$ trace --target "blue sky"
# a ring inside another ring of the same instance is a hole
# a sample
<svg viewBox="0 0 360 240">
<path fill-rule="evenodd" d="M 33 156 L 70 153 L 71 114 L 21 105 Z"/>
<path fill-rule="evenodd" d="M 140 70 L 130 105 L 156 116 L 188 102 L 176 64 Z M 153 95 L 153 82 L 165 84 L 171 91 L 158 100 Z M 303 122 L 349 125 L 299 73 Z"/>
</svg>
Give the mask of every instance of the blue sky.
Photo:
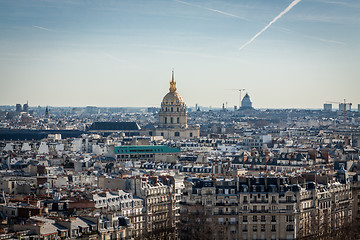
<svg viewBox="0 0 360 240">
<path fill-rule="evenodd" d="M 0 0 L 0 104 L 25 103 L 28 99 L 30 105 L 73 106 L 85 106 L 89 105 L 121 107 L 132 106 L 159 106 L 162 98 L 168 91 L 172 68 L 174 67 L 178 90 L 189 107 L 198 104 L 204 106 L 220 107 L 227 102 L 229 107 L 238 106 L 239 93 L 232 89 L 246 88 L 256 108 L 321 108 L 325 101 L 343 101 L 344 98 L 357 105 L 360 101 L 360 0 L 301 0 L 246 47 L 239 49 L 291 4 L 293 0 L 208 0 L 185 1 L 179 0 L 111 0 L 107 1 L 93 0 L 15 0 Z"/>
</svg>

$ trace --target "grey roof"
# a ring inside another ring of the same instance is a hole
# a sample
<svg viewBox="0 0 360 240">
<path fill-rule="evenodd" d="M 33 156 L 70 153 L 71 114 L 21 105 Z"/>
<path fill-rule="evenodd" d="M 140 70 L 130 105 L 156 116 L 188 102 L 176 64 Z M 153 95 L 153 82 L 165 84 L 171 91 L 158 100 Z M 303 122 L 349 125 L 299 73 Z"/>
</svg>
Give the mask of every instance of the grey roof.
<svg viewBox="0 0 360 240">
<path fill-rule="evenodd" d="M 90 126 L 89 131 L 137 131 L 141 129 L 139 125 L 135 122 L 95 122 Z"/>
</svg>

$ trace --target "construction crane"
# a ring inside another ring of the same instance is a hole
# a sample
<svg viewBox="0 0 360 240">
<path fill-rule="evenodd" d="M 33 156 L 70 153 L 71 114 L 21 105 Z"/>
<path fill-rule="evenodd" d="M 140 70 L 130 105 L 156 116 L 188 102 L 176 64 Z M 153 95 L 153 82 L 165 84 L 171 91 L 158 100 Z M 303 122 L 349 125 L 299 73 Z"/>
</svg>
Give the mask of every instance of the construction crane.
<svg viewBox="0 0 360 240">
<path fill-rule="evenodd" d="M 243 89 L 230 89 L 233 90 L 239 91 L 239 96 L 240 94 L 239 101 L 239 110 L 241 106 L 241 92 L 244 91 L 245 91 L 244 87 Z"/>
<path fill-rule="evenodd" d="M 344 120 L 344 125 L 346 122 L 346 112 L 347 106 L 351 107 L 352 103 L 347 103 L 345 98 L 343 102 L 338 102 L 328 101 L 325 103 L 332 103 L 339 104 L 343 104 L 343 108 Z"/>
</svg>

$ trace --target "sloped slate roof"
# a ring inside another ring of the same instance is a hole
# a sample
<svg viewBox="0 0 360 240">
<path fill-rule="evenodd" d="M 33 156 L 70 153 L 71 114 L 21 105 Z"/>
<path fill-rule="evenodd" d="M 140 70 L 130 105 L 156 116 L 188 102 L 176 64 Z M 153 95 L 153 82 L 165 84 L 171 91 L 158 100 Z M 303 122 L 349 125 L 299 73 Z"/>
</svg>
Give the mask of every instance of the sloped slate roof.
<svg viewBox="0 0 360 240">
<path fill-rule="evenodd" d="M 135 122 L 95 122 L 90 126 L 89 131 L 137 131 L 141 129 L 139 125 Z"/>
</svg>

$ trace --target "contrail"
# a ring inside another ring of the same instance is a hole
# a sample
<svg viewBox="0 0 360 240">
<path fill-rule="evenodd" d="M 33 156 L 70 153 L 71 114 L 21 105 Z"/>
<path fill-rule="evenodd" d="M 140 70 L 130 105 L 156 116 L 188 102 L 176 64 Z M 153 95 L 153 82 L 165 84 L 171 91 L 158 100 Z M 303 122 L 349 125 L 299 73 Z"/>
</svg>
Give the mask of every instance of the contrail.
<svg viewBox="0 0 360 240">
<path fill-rule="evenodd" d="M 241 50 L 251 43 L 259 36 L 265 31 L 274 23 L 285 14 L 289 11 L 297 4 L 302 0 L 294 0 L 289 6 L 278 15 L 266 26 L 259 32 L 247 42 L 238 49 Z"/>
<path fill-rule="evenodd" d="M 191 6 L 207 10 L 218 13 L 228 16 L 244 20 L 249 21 L 249 19 L 247 19 L 247 18 L 236 15 L 226 12 L 221 11 L 216 9 L 209 8 L 197 5 L 183 1 L 179 0 L 175 0 L 173 1 L 177 2 Z"/>
<path fill-rule="evenodd" d="M 51 32 L 57 32 L 50 29 L 39 26 L 33 25 L 31 26 L 42 30 L 43 30 Z"/>
<path fill-rule="evenodd" d="M 305 37 L 316 40 L 323 42 L 335 44 L 342 45 L 346 45 L 346 43 L 344 42 L 334 40 L 321 38 L 308 36 L 305 36 Z"/>
</svg>

